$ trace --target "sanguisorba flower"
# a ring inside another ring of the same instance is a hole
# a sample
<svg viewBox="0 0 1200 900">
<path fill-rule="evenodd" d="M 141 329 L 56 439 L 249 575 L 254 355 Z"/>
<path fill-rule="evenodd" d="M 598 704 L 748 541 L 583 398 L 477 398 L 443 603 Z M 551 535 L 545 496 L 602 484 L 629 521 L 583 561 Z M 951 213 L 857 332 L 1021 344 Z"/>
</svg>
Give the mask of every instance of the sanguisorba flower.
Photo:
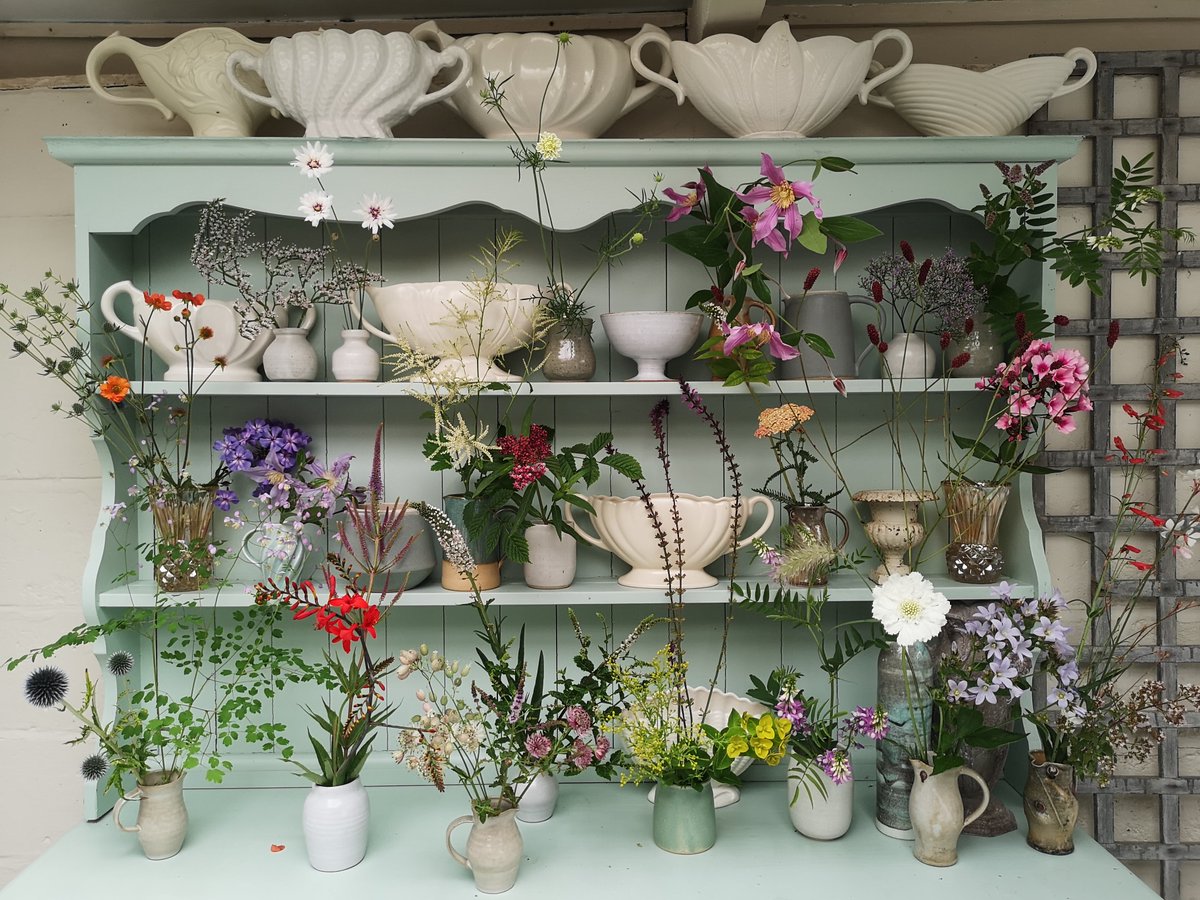
<svg viewBox="0 0 1200 900">
<path fill-rule="evenodd" d="M 126 397 L 130 390 L 130 382 L 121 376 L 111 375 L 98 387 L 98 393 L 105 399 L 117 404 L 121 403 Z"/>
<path fill-rule="evenodd" d="M 369 196 L 364 195 L 361 202 L 361 208 L 355 210 L 355 214 L 361 217 L 362 228 L 371 230 L 373 235 L 377 235 L 382 227 L 392 228 L 395 217 L 395 212 L 390 197 L 380 198 L 378 194 L 373 194 Z"/>
<path fill-rule="evenodd" d="M 333 211 L 332 207 L 333 199 L 331 195 L 321 191 L 312 191 L 301 195 L 299 211 L 303 213 L 305 220 L 315 227 L 319 226 L 321 222 L 332 218 Z"/>
<path fill-rule="evenodd" d="M 333 154 L 325 145 L 318 141 L 316 142 L 307 142 L 301 147 L 294 151 L 294 160 L 289 164 L 298 168 L 311 178 L 319 177 L 330 171 L 334 164 Z"/>
<path fill-rule="evenodd" d="M 781 406 L 764 409 L 758 414 L 759 426 L 754 433 L 755 438 L 768 437 L 786 433 L 801 426 L 813 417 L 815 411 L 808 406 L 792 403 L 788 403 Z"/>
<path fill-rule="evenodd" d="M 752 246 L 764 241 L 775 228 L 781 218 L 792 243 L 796 240 L 803 228 L 803 215 L 798 206 L 798 199 L 808 199 L 818 220 L 824 216 L 820 203 L 813 192 L 812 182 L 803 181 L 789 182 L 781 167 L 777 166 L 769 154 L 762 153 L 761 175 L 768 181 L 768 185 L 757 185 L 744 194 L 736 194 L 740 199 L 755 207 L 764 202 L 769 205 L 757 211 L 758 215 L 753 224 Z"/>
<path fill-rule="evenodd" d="M 945 595 L 935 590 L 932 582 L 916 571 L 903 574 L 892 574 L 872 590 L 872 617 L 880 622 L 886 632 L 895 637 L 897 645 L 906 648 L 916 643 L 930 640 L 940 632 L 946 623 L 950 605 Z"/>
<path fill-rule="evenodd" d="M 561 157 L 563 146 L 562 140 L 553 132 L 541 132 L 535 146 L 535 150 L 542 159 L 548 161 L 554 161 Z"/>
</svg>

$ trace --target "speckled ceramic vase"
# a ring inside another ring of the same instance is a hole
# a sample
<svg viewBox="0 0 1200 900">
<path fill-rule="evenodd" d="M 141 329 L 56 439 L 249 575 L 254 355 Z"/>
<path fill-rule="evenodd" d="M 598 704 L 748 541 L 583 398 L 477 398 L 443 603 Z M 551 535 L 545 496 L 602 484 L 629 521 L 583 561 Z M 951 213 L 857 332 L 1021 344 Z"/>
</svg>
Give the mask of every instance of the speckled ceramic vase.
<svg viewBox="0 0 1200 900">
<path fill-rule="evenodd" d="M 545 358 L 542 372 L 549 381 L 585 382 L 590 380 L 596 372 L 597 360 L 591 336 L 593 319 L 585 319 L 572 323 L 556 323 L 549 327 L 546 338 Z"/>
<path fill-rule="evenodd" d="M 918 732 L 922 734 L 920 743 L 927 745 L 933 709 L 929 689 L 933 676 L 933 659 L 924 643 L 917 642 L 905 651 L 892 642 L 879 653 L 877 699 L 878 705 L 888 712 L 890 723 L 889 739 L 876 742 L 876 827 L 884 835 L 903 840 L 912 840 L 914 836 L 909 815 L 909 798 L 914 772 L 905 748 L 916 745 Z"/>
<path fill-rule="evenodd" d="M 975 820 L 984 810 L 990 798 L 987 786 L 981 777 L 968 767 L 959 766 L 935 775 L 932 766 L 918 760 L 910 760 L 915 776 L 909 800 L 910 816 L 914 833 L 914 857 L 924 864 L 937 867 L 951 866 L 957 862 L 957 845 L 964 826 Z M 979 784 L 983 800 L 969 814 L 965 813 L 959 786 L 960 777 L 970 778 Z"/>
<path fill-rule="evenodd" d="M 711 848 L 716 843 L 716 819 L 712 783 L 708 782 L 698 791 L 689 787 L 659 784 L 656 789 L 653 817 L 653 840 L 658 847 L 669 852 L 682 855 L 698 854 Z"/>
<path fill-rule="evenodd" d="M 1031 752 L 1023 805 L 1028 822 L 1027 844 L 1040 852 L 1055 855 L 1066 855 L 1074 852 L 1073 833 L 1078 820 L 1079 806 L 1073 787 L 1073 766 L 1047 762 L 1043 751 Z"/>
</svg>

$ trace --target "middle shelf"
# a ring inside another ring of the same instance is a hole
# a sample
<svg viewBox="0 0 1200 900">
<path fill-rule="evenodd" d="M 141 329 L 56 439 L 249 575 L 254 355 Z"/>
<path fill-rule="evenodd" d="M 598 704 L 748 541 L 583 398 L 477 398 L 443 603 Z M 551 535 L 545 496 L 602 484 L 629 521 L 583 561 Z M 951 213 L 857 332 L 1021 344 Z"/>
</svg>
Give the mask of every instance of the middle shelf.
<svg viewBox="0 0 1200 900">
<path fill-rule="evenodd" d="M 599 605 L 628 606 L 665 604 L 665 592 L 656 589 L 626 588 L 610 578 L 579 578 L 569 589 L 553 591 L 531 589 L 522 584 L 505 584 L 484 593 L 485 599 L 493 599 L 496 604 L 511 606 L 578 606 Z M 200 605 L 211 608 L 242 608 L 253 604 L 253 585 L 239 583 L 192 593 L 166 595 L 184 600 L 196 600 Z M 155 606 L 156 589 L 152 581 L 139 581 L 101 592 L 98 606 L 107 609 Z M 441 607 L 462 605 L 470 602 L 470 594 L 444 589 L 435 580 L 405 592 L 399 604 L 417 607 Z M 828 587 L 830 602 L 870 602 L 872 586 L 854 573 L 838 573 L 831 577 Z M 954 601 L 984 601 L 991 598 L 994 585 L 975 585 L 958 583 L 943 574 L 929 577 L 936 589 Z M 728 582 L 724 581 L 713 587 L 687 590 L 683 602 L 708 605 L 725 603 L 729 597 Z M 1038 590 L 1031 582 L 1009 580 L 1015 595 L 1036 596 Z M 763 577 L 738 579 L 743 585 L 774 584 Z"/>
</svg>

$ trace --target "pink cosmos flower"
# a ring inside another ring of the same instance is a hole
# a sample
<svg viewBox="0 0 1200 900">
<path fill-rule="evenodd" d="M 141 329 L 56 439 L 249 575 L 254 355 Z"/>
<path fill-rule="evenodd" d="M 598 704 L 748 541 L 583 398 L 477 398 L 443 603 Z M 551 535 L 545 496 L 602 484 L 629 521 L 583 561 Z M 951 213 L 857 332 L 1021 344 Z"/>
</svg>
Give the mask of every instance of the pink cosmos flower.
<svg viewBox="0 0 1200 900">
<path fill-rule="evenodd" d="M 789 360 L 799 356 L 799 350 L 784 343 L 772 324 L 766 321 L 734 326 L 724 322 L 718 322 L 718 328 L 726 338 L 721 351 L 728 358 L 737 347 L 752 340 L 767 338 L 767 353 L 781 360 Z"/>
<path fill-rule="evenodd" d="M 819 201 L 814 194 L 812 183 L 804 181 L 789 182 L 781 168 L 775 164 L 770 155 L 763 153 L 760 172 L 769 184 L 756 186 L 744 194 L 736 194 L 740 199 L 754 207 L 763 202 L 769 203 L 759 214 L 753 225 L 752 246 L 766 240 L 770 232 L 774 231 L 780 217 L 792 243 L 796 240 L 803 227 L 802 214 L 797 205 L 800 198 L 808 199 L 818 220 L 824 216 Z"/>
<path fill-rule="evenodd" d="M 687 193 L 682 193 L 668 187 L 662 192 L 675 204 L 669 212 L 666 218 L 666 222 L 673 222 L 689 214 L 698 206 L 705 196 L 706 186 L 702 180 L 685 183 L 682 187 Z"/>
</svg>

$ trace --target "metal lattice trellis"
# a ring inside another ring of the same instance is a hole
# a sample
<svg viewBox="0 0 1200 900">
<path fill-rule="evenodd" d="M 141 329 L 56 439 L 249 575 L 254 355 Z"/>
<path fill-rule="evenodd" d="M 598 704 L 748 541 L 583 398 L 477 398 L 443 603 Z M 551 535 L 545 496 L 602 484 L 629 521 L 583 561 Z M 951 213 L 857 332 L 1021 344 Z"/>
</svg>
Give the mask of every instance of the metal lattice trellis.
<svg viewBox="0 0 1200 900">
<path fill-rule="evenodd" d="M 1157 138 L 1158 183 L 1166 197 L 1158 212 L 1160 227 L 1176 227 L 1180 203 L 1200 201 L 1200 184 L 1179 183 L 1180 135 L 1200 135 L 1200 118 L 1186 118 L 1180 115 L 1180 81 L 1186 71 L 1200 69 L 1200 51 L 1099 53 L 1092 119 L 1049 121 L 1044 110 L 1029 126 L 1032 133 L 1091 135 L 1093 147 L 1092 186 L 1060 188 L 1059 206 L 1085 206 L 1097 213 L 1107 208 L 1108 188 L 1114 160 L 1114 140 L 1125 137 Z M 1091 515 L 1051 515 L 1046 512 L 1045 484 L 1039 478 L 1034 490 L 1037 510 L 1045 532 L 1097 534 L 1090 559 L 1093 584 L 1102 564 L 1104 539 L 1114 527 L 1110 504 L 1113 460 L 1110 412 L 1115 404 L 1145 399 L 1144 384 L 1114 384 L 1105 343 L 1110 317 L 1119 317 L 1122 335 L 1154 336 L 1156 354 L 1161 356 L 1176 336 L 1200 334 L 1200 317 L 1180 317 L 1176 306 L 1180 270 L 1200 267 L 1200 250 L 1178 251 L 1168 240 L 1168 260 L 1157 283 L 1154 318 L 1125 318 L 1113 307 L 1112 270 L 1105 274 L 1102 294 L 1093 298 L 1091 318 L 1060 327 L 1057 334 L 1089 337 L 1092 360 L 1104 360 L 1096 367 L 1093 394 L 1095 410 L 1091 417 L 1091 450 L 1046 452 L 1046 463 L 1055 467 L 1084 467 L 1090 471 Z M 1159 774 L 1117 777 L 1104 789 L 1081 784 L 1094 803 L 1095 838 L 1120 860 L 1151 860 L 1159 863 L 1161 895 L 1168 900 L 1179 900 L 1182 861 L 1200 859 L 1200 843 L 1180 843 L 1180 797 L 1200 790 L 1200 777 L 1180 777 L 1178 729 L 1167 728 L 1159 753 Z M 1178 645 L 1176 617 L 1170 614 L 1181 597 L 1200 595 L 1200 581 L 1179 578 L 1174 557 L 1167 553 L 1145 595 L 1158 604 L 1159 622 L 1153 648 L 1143 656 L 1154 663 L 1170 697 L 1178 685 L 1178 665 L 1200 661 L 1200 647 Z M 1166 427 L 1158 434 L 1159 473 L 1155 481 L 1155 508 L 1166 516 L 1177 510 L 1176 470 L 1197 466 L 1200 450 L 1179 447 L 1175 416 L 1168 415 Z M 1116 799 L 1122 795 L 1158 795 L 1160 808 L 1160 841 L 1116 841 Z M 1122 76 L 1152 76 L 1158 79 L 1158 117 L 1115 118 L 1117 79 Z M 1188 400 L 1200 399 L 1200 386 L 1177 384 Z M 1200 722 L 1190 715 L 1184 727 L 1196 727 Z"/>
</svg>

